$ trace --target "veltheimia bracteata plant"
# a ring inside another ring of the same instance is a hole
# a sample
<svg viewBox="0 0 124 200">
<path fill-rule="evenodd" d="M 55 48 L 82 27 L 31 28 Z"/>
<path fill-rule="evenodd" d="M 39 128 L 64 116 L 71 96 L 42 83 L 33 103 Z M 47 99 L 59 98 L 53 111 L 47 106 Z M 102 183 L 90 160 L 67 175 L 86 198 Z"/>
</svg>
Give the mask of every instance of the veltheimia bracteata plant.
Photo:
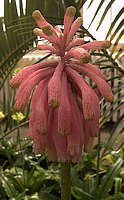
<svg viewBox="0 0 124 200">
<path fill-rule="evenodd" d="M 37 48 L 41 50 L 48 50 L 60 59 L 45 61 L 24 68 L 15 76 L 11 79 L 10 83 L 11 87 L 15 88 L 19 87 L 15 97 L 15 109 L 20 111 L 25 108 L 31 95 L 33 88 L 37 86 L 33 93 L 30 108 L 29 135 L 33 140 L 34 144 L 33 146 L 34 152 L 39 153 L 47 152 L 49 160 L 53 161 L 57 160 L 61 162 L 69 161 L 76 162 L 80 161 L 83 150 L 89 151 L 89 143 L 91 146 L 92 139 L 97 136 L 98 133 L 100 113 L 99 96 L 103 96 L 107 102 L 112 102 L 114 98 L 109 86 L 104 75 L 97 66 L 90 64 L 91 56 L 88 50 L 99 50 L 110 47 L 109 41 L 95 41 L 84 43 L 83 38 L 77 38 L 73 36 L 80 27 L 82 23 L 82 17 L 78 17 L 74 22 L 75 8 L 71 6 L 67 8 L 64 18 L 64 29 L 63 33 L 58 26 L 53 27 L 52 25 L 47 22 L 38 10 L 34 11 L 33 16 L 39 28 L 34 28 L 34 33 L 48 41 L 43 44 L 38 44 Z M 93 89 L 85 80 L 82 75 L 87 76 L 96 84 L 97 88 Z"/>
</svg>

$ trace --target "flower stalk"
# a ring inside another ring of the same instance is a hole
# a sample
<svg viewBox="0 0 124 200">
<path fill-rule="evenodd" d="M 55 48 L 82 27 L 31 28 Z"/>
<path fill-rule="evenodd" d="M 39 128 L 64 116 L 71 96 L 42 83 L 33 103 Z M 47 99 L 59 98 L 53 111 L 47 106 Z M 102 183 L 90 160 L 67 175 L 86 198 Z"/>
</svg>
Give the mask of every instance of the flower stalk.
<svg viewBox="0 0 124 200">
<path fill-rule="evenodd" d="M 61 165 L 61 200 L 71 200 L 71 162 L 69 161 L 65 161 L 67 162 L 62 162 Z"/>
</svg>

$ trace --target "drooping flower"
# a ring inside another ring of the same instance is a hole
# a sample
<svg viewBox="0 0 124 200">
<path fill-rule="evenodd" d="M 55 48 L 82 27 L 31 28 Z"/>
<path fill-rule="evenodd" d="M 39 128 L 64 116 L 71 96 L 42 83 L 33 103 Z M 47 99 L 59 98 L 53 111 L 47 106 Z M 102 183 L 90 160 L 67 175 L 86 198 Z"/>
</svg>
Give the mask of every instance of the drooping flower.
<svg viewBox="0 0 124 200">
<path fill-rule="evenodd" d="M 66 72 L 63 72 L 62 77 L 62 82 L 61 97 L 61 101 L 58 111 L 58 132 L 62 135 L 68 135 L 70 133 L 71 127 L 71 120 L 70 122 L 71 114 L 71 105 L 69 100 L 68 85 L 67 77 L 65 73 Z"/>
<path fill-rule="evenodd" d="M 103 96 L 107 101 L 112 102 L 114 98 L 106 79 L 105 75 L 98 68 L 98 67 L 88 63 L 91 59 L 91 54 L 86 50 L 100 50 L 104 48 L 108 48 L 110 45 L 109 41 L 94 41 L 87 43 L 85 43 L 83 38 L 75 38 L 74 35 L 76 31 L 80 28 L 82 21 L 81 16 L 74 21 L 75 12 L 77 12 L 73 6 L 67 8 L 64 19 L 64 32 L 57 26 L 54 27 L 45 20 L 40 11 L 36 11 L 33 13 L 33 17 L 39 27 L 34 29 L 34 33 L 42 38 L 46 39 L 48 41 L 44 44 L 38 44 L 38 49 L 43 50 L 47 50 L 59 58 L 52 61 L 45 61 L 23 68 L 10 82 L 11 87 L 15 88 L 19 87 L 15 97 L 15 108 L 18 110 L 23 110 L 27 104 L 31 96 L 32 96 L 30 108 L 29 127 L 29 136 L 33 139 L 34 143 L 33 148 L 35 153 L 40 153 L 47 152 L 49 160 L 53 161 L 57 160 L 63 162 L 69 160 L 76 162 L 80 160 L 83 150 L 89 152 L 92 146 L 93 137 L 98 135 L 100 111 L 99 97 Z M 93 89 L 82 76 L 83 75 L 87 76 L 96 84 L 97 88 Z"/>
</svg>

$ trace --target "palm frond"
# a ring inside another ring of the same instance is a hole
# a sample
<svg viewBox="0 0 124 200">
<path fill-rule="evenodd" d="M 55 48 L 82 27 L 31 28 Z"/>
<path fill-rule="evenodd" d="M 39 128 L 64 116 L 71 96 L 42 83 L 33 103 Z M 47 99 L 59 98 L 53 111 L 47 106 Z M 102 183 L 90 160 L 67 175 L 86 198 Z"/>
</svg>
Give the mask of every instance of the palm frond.
<svg viewBox="0 0 124 200">
<path fill-rule="evenodd" d="M 88 28 L 90 27 L 98 13 L 104 2 L 104 0 L 101 0 L 99 5 L 98 6 L 98 7 L 93 17 L 93 19 L 92 19 L 90 24 Z M 91 4 L 93 2 L 92 0 Z"/>
<path fill-rule="evenodd" d="M 88 6 L 89 9 L 92 4 L 94 0 L 91 0 Z"/>
<path fill-rule="evenodd" d="M 119 42 L 122 37 L 123 37 L 124 33 L 124 28 L 120 33 L 115 42 L 112 49 L 112 53 L 110 54 L 113 54 L 115 50 L 116 49 Z"/>
<path fill-rule="evenodd" d="M 96 30 L 98 30 L 102 23 L 105 17 L 112 5 L 115 1 L 116 0 L 111 0 L 106 7 L 103 13 L 99 23 Z"/>
<path fill-rule="evenodd" d="M 122 7 L 117 14 L 115 18 L 112 22 L 108 31 L 107 36 L 106 34 L 106 39 L 110 36 L 111 32 L 112 34 L 110 38 L 110 42 L 111 41 L 116 37 L 116 41 L 112 50 L 112 53 L 114 53 L 116 49 L 119 42 L 123 35 L 123 30 L 124 30 L 123 28 L 124 22 L 123 18 L 120 22 L 120 20 L 123 15 L 124 11 L 124 7 Z M 112 7 L 112 5 L 116 2 L 118 1 L 116 0 L 110 0 L 106 6 L 102 14 L 101 15 L 98 25 L 96 29 L 97 30 L 99 29 L 103 22 L 108 12 Z M 96 17 L 98 14 L 98 13 L 105 2 L 106 1 L 102 0 L 99 3 L 99 4 L 94 15 L 88 28 L 90 28 L 90 27 L 94 21 Z M 96 0 L 91 0 L 88 6 L 88 8 L 91 7 L 92 3 Z M 118 33 L 122 28 L 122 32 L 118 35 Z M 117 28 L 114 30 L 116 24 L 118 24 Z M 118 53 L 117 54 L 118 56 Z"/>
<path fill-rule="evenodd" d="M 111 36 L 110 41 L 112 41 L 115 37 L 121 28 L 123 27 L 124 23 L 124 19 L 122 19 L 122 20 L 119 24 L 114 32 Z"/>
<path fill-rule="evenodd" d="M 118 13 L 111 24 L 111 25 L 106 36 L 106 40 L 108 38 L 111 33 L 113 28 L 114 28 L 115 25 L 121 17 L 123 15 L 124 11 L 124 6 Z"/>
<path fill-rule="evenodd" d="M 23 9 L 24 5 L 22 0 L 19 1 L 20 11 L 20 16 L 17 10 L 16 0 L 12 0 L 11 2 L 8 0 L 4 0 L 4 18 L 0 18 L 0 32 L 1 36 L 0 41 L 0 45 L 1 49 L 0 54 L 0 89 L 1 89 L 6 79 L 11 71 L 15 66 L 18 60 L 29 51 L 32 47 L 34 42 L 37 42 L 37 38 L 34 35 L 32 31 L 33 29 L 36 25 L 34 21 L 31 16 L 33 11 L 37 9 L 38 9 L 43 13 L 47 14 L 50 10 L 50 16 L 45 17 L 50 23 L 57 24 L 62 24 L 63 22 L 64 8 L 61 0 L 58 5 L 55 3 L 59 2 L 57 0 L 51 1 L 54 6 L 55 12 L 52 11 L 51 7 L 48 6 L 50 5 L 45 5 L 46 2 L 50 3 L 48 1 L 36 0 L 26 0 L 26 4 L 25 15 Z M 46 6 L 45 8 L 44 10 L 44 6 Z"/>
</svg>

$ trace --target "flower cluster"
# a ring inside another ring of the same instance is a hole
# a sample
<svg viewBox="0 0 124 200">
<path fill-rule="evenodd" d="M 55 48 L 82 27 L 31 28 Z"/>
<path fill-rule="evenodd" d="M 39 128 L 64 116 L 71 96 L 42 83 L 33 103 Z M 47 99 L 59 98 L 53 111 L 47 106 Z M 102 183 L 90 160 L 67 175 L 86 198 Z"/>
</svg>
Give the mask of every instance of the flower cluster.
<svg viewBox="0 0 124 200">
<path fill-rule="evenodd" d="M 75 8 L 71 6 L 67 8 L 64 18 L 64 31 L 62 32 L 58 25 L 54 27 L 46 21 L 38 10 L 34 11 L 33 16 L 39 28 L 34 29 L 35 34 L 48 41 L 43 44 L 38 44 L 38 49 L 43 50 L 48 50 L 60 59 L 46 61 L 23 68 L 16 76 L 11 79 L 10 83 L 11 87 L 15 88 L 19 87 L 15 97 L 15 109 L 20 111 L 24 109 L 27 104 L 29 99 L 32 94 L 32 98 L 30 107 L 29 136 L 33 138 L 34 144 L 33 148 L 35 153 L 40 153 L 47 152 L 49 160 L 55 161 L 56 160 L 63 162 L 69 160 L 76 162 L 80 160 L 83 149 L 88 151 L 88 144 L 91 144 L 92 138 L 97 136 L 98 132 L 99 120 L 100 114 L 99 95 L 103 96 L 107 101 L 112 102 L 114 97 L 107 82 L 104 74 L 100 71 L 98 67 L 87 63 L 91 61 L 91 56 L 87 50 L 93 49 L 94 50 L 100 50 L 104 48 L 108 48 L 111 44 L 107 41 L 93 41 L 86 44 L 82 38 L 75 38 L 74 35 L 80 27 L 82 23 L 82 17 L 78 17 L 74 22 Z M 86 81 L 82 75 L 88 76 L 94 83 L 97 86 L 94 90 Z M 35 86 L 37 86 L 34 92 L 32 93 Z"/>
</svg>

